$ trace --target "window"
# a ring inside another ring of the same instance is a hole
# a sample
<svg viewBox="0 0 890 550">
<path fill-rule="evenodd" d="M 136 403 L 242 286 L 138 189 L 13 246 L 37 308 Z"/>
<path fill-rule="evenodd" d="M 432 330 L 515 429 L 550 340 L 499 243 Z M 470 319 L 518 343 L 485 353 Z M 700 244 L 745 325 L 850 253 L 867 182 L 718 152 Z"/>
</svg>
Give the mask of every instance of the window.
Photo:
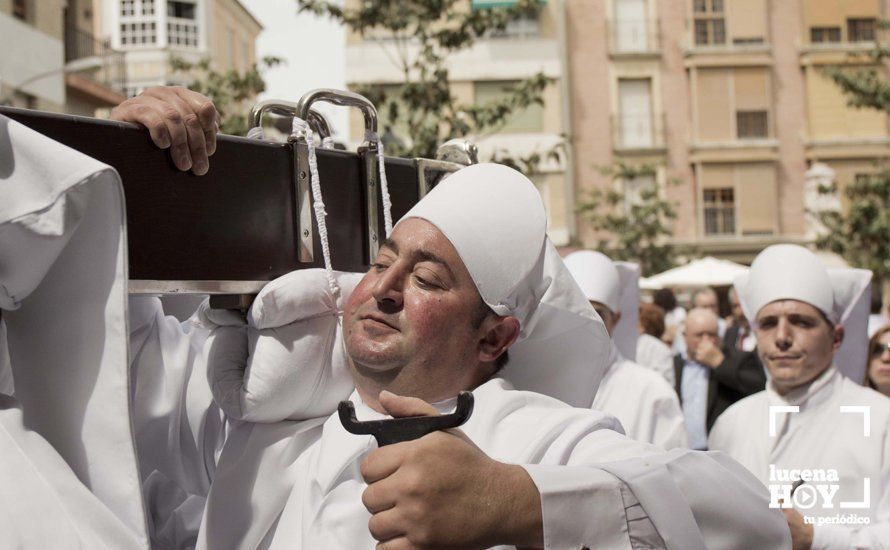
<svg viewBox="0 0 890 550">
<path fill-rule="evenodd" d="M 121 43 L 123 46 L 142 45 L 154 45 L 157 41 L 156 25 L 155 22 L 142 22 L 140 23 L 123 23 L 120 25 L 121 37 Z"/>
<path fill-rule="evenodd" d="M 840 27 L 814 27 L 810 29 L 810 37 L 811 43 L 837 43 L 841 42 L 841 31 Z"/>
<path fill-rule="evenodd" d="M 735 215 L 734 192 L 733 188 L 719 188 L 715 189 L 705 189 L 703 198 L 705 230 L 705 235 L 730 235 L 735 233 Z"/>
<path fill-rule="evenodd" d="M 619 79 L 618 85 L 619 101 L 619 113 L 616 123 L 617 138 L 616 146 L 620 148 L 651 148 L 654 144 L 651 85 L 651 79 Z"/>
<path fill-rule="evenodd" d="M 736 115 L 737 129 L 737 136 L 740 139 L 757 138 L 764 138 L 768 137 L 767 111 L 737 111 Z"/>
<path fill-rule="evenodd" d="M 154 15 L 155 11 L 154 0 L 142 0 L 142 14 L 145 16 L 149 16 Z"/>
<path fill-rule="evenodd" d="M 718 45 L 726 43 L 726 39 L 723 0 L 695 0 L 693 5 L 694 11 L 694 40 L 696 45 Z"/>
<path fill-rule="evenodd" d="M 543 127 L 543 109 L 542 105 L 535 103 L 521 110 L 514 111 L 506 120 L 500 131 L 508 132 L 541 131 Z M 485 106 L 503 100 L 508 96 L 510 87 L 515 85 L 516 81 L 483 81 L 474 83 L 475 103 Z"/>
<path fill-rule="evenodd" d="M 871 41 L 875 39 L 875 18 L 870 18 L 868 19 L 847 19 L 847 33 L 849 42 L 854 42 Z"/>
<path fill-rule="evenodd" d="M 168 17 L 193 20 L 196 19 L 196 6 L 194 2 L 184 1 L 171 1 L 173 0 L 167 2 L 167 13 Z"/>
<path fill-rule="evenodd" d="M 196 24 L 187 21 L 177 22 L 168 21 L 167 26 L 168 42 L 171 46 L 194 47 L 198 47 L 198 33 Z"/>
<path fill-rule="evenodd" d="M 127 17 L 135 15 L 135 0 L 121 0 L 120 7 L 120 15 L 123 17 Z"/>
</svg>

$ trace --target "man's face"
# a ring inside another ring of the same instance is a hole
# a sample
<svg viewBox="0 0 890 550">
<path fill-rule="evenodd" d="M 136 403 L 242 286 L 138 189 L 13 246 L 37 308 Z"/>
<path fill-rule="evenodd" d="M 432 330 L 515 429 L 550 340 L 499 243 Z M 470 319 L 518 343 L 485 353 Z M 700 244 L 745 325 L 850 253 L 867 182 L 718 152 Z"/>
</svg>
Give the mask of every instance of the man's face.
<svg viewBox="0 0 890 550">
<path fill-rule="evenodd" d="M 437 228 L 425 220 L 413 218 L 401 222 L 382 246 L 371 268 L 349 298 L 344 310 L 344 329 L 347 351 L 358 370 L 381 374 L 388 371 L 394 377 L 407 368 L 419 378 L 436 376 L 458 378 L 453 372 L 474 364 L 478 332 L 472 321 L 479 311 L 480 297 L 468 271 L 451 243 Z"/>
<path fill-rule="evenodd" d="M 717 319 L 714 315 L 710 314 L 709 310 L 693 309 L 688 315 L 685 321 L 684 332 L 684 339 L 690 356 L 694 355 L 695 351 L 703 341 L 708 340 L 718 347 L 720 343 L 718 331 Z"/>
<path fill-rule="evenodd" d="M 708 309 L 712 310 L 715 314 L 719 314 L 717 295 L 712 291 L 704 291 L 697 294 L 696 295 L 693 302 L 694 307 Z"/>
<path fill-rule="evenodd" d="M 810 304 L 795 300 L 780 300 L 769 303 L 757 313 L 755 332 L 760 357 L 770 374 L 773 384 L 781 394 L 807 384 L 816 378 L 830 366 L 835 352 L 841 345 L 843 337 L 843 329 L 839 327 L 832 327 L 823 317 L 819 310 Z"/>
</svg>

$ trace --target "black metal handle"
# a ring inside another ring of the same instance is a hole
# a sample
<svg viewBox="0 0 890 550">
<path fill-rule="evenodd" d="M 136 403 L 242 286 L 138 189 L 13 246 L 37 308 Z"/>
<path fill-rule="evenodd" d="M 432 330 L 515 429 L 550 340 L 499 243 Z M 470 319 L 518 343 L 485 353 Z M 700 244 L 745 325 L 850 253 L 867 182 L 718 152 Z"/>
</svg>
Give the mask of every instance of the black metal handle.
<svg viewBox="0 0 890 550">
<path fill-rule="evenodd" d="M 395 443 L 413 440 L 417 439 L 435 431 L 458 427 L 466 422 L 472 412 L 474 404 L 473 393 L 464 390 L 457 396 L 457 406 L 455 412 L 447 415 L 411 417 L 366 421 L 358 421 L 355 412 L 353 403 L 349 401 L 341 401 L 338 408 L 338 412 L 341 423 L 348 432 L 359 435 L 374 435 L 380 447 Z"/>
</svg>

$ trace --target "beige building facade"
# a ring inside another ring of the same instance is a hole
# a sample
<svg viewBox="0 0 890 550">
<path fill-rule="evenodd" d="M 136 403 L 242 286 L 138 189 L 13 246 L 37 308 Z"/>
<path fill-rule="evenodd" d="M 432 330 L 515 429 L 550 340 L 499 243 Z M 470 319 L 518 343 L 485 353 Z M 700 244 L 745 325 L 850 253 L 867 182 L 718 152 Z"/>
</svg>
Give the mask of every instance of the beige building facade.
<svg viewBox="0 0 890 550">
<path fill-rule="evenodd" d="M 213 69 L 222 72 L 233 70 L 242 72 L 250 68 L 256 61 L 256 39 L 262 29 L 261 25 L 238 0 L 102 0 L 101 26 L 113 47 L 125 53 L 127 76 L 125 91 L 128 96 L 134 96 L 150 86 L 186 84 L 186 77 L 171 70 L 169 60 L 172 55 L 193 63 L 209 57 Z"/>
<path fill-rule="evenodd" d="M 678 206 L 673 241 L 694 251 L 747 262 L 766 245 L 779 241 L 804 242 L 808 231 L 804 208 L 807 172 L 816 162 L 830 167 L 840 187 L 874 171 L 873 160 L 890 155 L 890 125 L 887 114 L 850 108 L 839 89 L 822 72 L 829 65 L 858 66 L 849 54 L 873 47 L 877 21 L 889 14 L 885 0 L 565 0 L 568 28 L 568 64 L 576 201 L 583 201 L 592 188 L 616 188 L 631 202 L 642 187 L 653 187 Z M 613 181 L 598 169 L 620 160 L 632 165 L 656 164 L 656 174 L 629 181 Z M 577 219 L 576 243 L 592 248 L 598 240 L 584 219 Z"/>
<path fill-rule="evenodd" d="M 544 154 L 560 142 L 568 126 L 568 91 L 563 75 L 565 52 L 565 12 L 560 1 L 547 2 L 538 17 L 522 19 L 511 23 L 504 32 L 493 34 L 479 40 L 470 48 L 449 56 L 448 63 L 452 94 L 460 104 L 483 104 L 503 96 L 506 87 L 542 72 L 555 81 L 543 91 L 543 106 L 535 105 L 511 117 L 504 126 L 489 134 L 467 136 L 479 146 L 482 161 L 506 153 L 511 156 L 520 157 L 536 152 Z M 405 80 L 399 63 L 392 61 L 397 55 L 395 43 L 386 36 L 360 35 L 348 32 L 346 42 L 346 72 L 348 85 L 353 88 L 371 85 L 395 86 Z M 548 232 L 552 240 L 559 245 L 567 244 L 571 238 L 574 207 L 571 180 L 573 172 L 567 169 L 570 161 L 556 162 L 545 159 L 532 179 L 540 190 L 548 212 Z M 467 0 L 459 9 L 485 9 L 510 2 L 487 0 Z M 350 134 L 355 142 L 363 135 L 363 121 L 357 113 L 350 113 Z M 347 8 L 357 5 L 357 0 L 347 0 Z M 412 45 L 408 44 L 408 56 L 413 55 Z"/>
<path fill-rule="evenodd" d="M 0 0 L 0 103 L 18 107 L 93 116 L 97 110 L 113 106 L 126 99 L 122 94 L 125 75 L 122 54 L 113 50 L 97 31 L 96 18 L 100 0 Z"/>
</svg>

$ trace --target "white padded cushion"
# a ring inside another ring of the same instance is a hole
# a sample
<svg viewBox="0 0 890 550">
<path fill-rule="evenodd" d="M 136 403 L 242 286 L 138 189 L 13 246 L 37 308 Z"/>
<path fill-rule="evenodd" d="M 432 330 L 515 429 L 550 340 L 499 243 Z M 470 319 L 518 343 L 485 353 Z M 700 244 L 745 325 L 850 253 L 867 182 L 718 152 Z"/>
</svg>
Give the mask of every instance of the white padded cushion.
<svg viewBox="0 0 890 550">
<path fill-rule="evenodd" d="M 248 356 L 246 360 L 226 346 L 219 345 L 219 353 L 214 353 L 212 344 L 208 375 L 215 400 L 230 417 L 245 421 L 271 423 L 286 420 L 300 420 L 333 414 L 340 400 L 347 399 L 354 388 L 342 339 L 341 320 L 342 306 L 363 275 L 352 273 L 334 272 L 341 291 L 340 300 L 335 300 L 330 291 L 325 271 L 319 268 L 292 272 L 268 284 L 257 297 L 248 315 Z"/>
</svg>

